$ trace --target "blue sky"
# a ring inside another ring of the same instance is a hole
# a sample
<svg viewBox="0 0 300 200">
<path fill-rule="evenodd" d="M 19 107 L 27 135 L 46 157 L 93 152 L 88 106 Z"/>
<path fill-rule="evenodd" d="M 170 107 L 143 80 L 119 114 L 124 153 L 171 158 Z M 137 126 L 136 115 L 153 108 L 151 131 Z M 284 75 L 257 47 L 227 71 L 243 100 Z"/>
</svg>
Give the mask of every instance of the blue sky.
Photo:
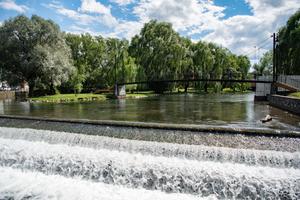
<svg viewBox="0 0 300 200">
<path fill-rule="evenodd" d="M 190 38 L 194 41 L 203 40 L 214 42 L 228 48 L 235 53 L 240 54 L 246 54 L 251 58 L 252 62 L 256 62 L 265 51 L 271 48 L 271 40 L 270 35 L 285 23 L 289 16 L 300 8 L 300 0 L 75 0 L 71 1 L 47 0 L 0 0 L 0 23 L 4 23 L 6 19 L 22 14 L 29 16 L 35 14 L 54 21 L 59 25 L 63 31 L 70 32 L 78 34 L 87 32 L 93 35 L 101 35 L 105 37 L 116 37 L 129 39 L 136 34 L 138 34 L 143 24 L 152 19 L 170 22 L 173 24 L 174 29 L 182 35 Z"/>
</svg>

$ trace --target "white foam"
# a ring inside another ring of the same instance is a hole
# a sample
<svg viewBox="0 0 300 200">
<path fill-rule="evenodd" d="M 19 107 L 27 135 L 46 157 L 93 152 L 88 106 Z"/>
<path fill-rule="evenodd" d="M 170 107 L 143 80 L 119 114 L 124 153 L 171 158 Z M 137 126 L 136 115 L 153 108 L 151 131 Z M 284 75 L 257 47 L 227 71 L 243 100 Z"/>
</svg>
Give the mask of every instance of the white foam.
<svg viewBox="0 0 300 200">
<path fill-rule="evenodd" d="M 140 153 L 148 155 L 172 157 L 209 161 L 225 162 L 238 163 L 257 166 L 288 167 L 300 168 L 300 153 L 298 152 L 291 153 L 286 152 L 262 150 L 246 149 L 238 149 L 222 147 L 216 147 L 197 145 L 193 145 L 175 144 L 158 142 L 140 141 L 124 139 L 120 139 L 108 137 L 87 135 L 71 133 L 51 131 L 30 129 L 21 129 L 0 127 L 0 137 L 12 139 L 22 139 L 32 141 L 43 141 L 52 144 L 66 144 L 74 146 L 78 146 L 99 149 L 118 150 L 133 153 Z"/>
<path fill-rule="evenodd" d="M 52 175 L 46 175 L 34 172 L 23 172 L 20 170 L 0 167 L 0 199 L 20 199 L 43 200 L 51 199 L 72 200 L 99 200 L 97 199 L 106 200 L 131 200 L 135 199 L 144 200 L 176 200 L 180 199 L 185 200 L 191 200 L 202 199 L 198 196 L 189 195 L 183 194 L 169 194 L 157 191 L 152 191 L 141 189 L 133 189 L 114 185 L 92 182 Z M 217 199 L 212 196 L 206 199 Z"/>
<path fill-rule="evenodd" d="M 300 194 L 300 170 L 292 168 L 277 168 L 257 166 L 250 166 L 241 164 L 223 163 L 216 162 L 191 160 L 174 157 L 169 157 L 146 155 L 135 153 L 122 152 L 114 150 L 85 148 L 76 146 L 70 146 L 62 144 L 50 144 L 43 142 L 33 142 L 21 140 L 0 139 L 0 164 L 6 166 L 24 169 L 35 170 L 49 174 L 58 174 L 70 177 L 76 177 L 96 181 L 127 186 L 135 188 L 145 188 L 155 190 L 161 190 L 169 192 L 180 192 L 198 194 L 202 196 L 215 195 L 219 198 L 237 198 L 246 197 L 251 198 L 258 196 L 261 198 L 279 198 L 282 192 L 287 192 L 289 197 L 295 198 L 295 195 Z"/>
</svg>

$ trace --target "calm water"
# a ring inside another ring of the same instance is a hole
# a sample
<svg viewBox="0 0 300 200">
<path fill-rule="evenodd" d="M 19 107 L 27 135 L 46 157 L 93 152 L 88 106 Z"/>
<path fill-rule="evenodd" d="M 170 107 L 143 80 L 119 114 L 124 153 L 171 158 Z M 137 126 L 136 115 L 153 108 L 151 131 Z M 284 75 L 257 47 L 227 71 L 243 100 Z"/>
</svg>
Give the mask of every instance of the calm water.
<svg viewBox="0 0 300 200">
<path fill-rule="evenodd" d="M 77 103 L 52 104 L 5 101 L 0 101 L 0 114 L 36 116 L 55 118 L 69 118 L 86 119 L 109 120 L 139 121 L 146 122 L 176 123 L 195 124 L 201 124 L 227 126 L 249 127 L 258 128 L 272 128 L 296 130 L 300 130 L 300 117 L 270 106 L 265 102 L 253 102 L 254 94 L 233 95 L 229 94 L 212 94 L 206 95 L 190 94 L 186 95 L 170 95 L 139 99 L 135 99 L 111 100 L 99 102 Z M 260 123 L 260 119 L 264 118 L 268 113 L 273 117 L 273 121 L 265 124 Z"/>
</svg>

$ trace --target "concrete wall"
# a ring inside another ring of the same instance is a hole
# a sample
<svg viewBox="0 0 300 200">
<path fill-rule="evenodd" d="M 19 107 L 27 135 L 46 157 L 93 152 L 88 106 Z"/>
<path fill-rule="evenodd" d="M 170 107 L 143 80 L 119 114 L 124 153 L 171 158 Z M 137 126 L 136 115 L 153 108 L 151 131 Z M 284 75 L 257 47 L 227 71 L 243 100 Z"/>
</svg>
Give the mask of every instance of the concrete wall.
<svg viewBox="0 0 300 200">
<path fill-rule="evenodd" d="M 256 83 L 255 100 L 260 101 L 266 101 L 267 99 L 267 95 L 269 95 L 271 90 L 271 83 Z M 273 79 L 273 77 L 271 76 L 259 76 L 258 75 L 257 80 L 264 81 L 272 81 Z"/>
<path fill-rule="evenodd" d="M 115 97 L 119 98 L 123 98 L 126 97 L 126 86 L 124 85 L 117 85 L 117 88 L 115 85 L 115 90 L 114 95 L 115 93 Z"/>
<path fill-rule="evenodd" d="M 15 91 L 0 91 L 0 100 L 5 99 L 15 99 Z"/>
<path fill-rule="evenodd" d="M 277 107 L 281 109 L 289 111 L 296 114 L 300 115 L 300 99 L 298 98 L 284 96 L 276 95 L 270 95 L 269 98 L 269 102 L 271 106 Z"/>
</svg>

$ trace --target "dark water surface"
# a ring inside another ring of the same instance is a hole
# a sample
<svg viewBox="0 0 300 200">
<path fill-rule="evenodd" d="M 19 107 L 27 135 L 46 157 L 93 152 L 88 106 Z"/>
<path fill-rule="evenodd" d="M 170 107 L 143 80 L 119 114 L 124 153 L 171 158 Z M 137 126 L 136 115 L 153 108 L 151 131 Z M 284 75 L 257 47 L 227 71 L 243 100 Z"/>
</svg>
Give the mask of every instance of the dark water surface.
<svg viewBox="0 0 300 200">
<path fill-rule="evenodd" d="M 254 94 L 211 94 L 207 95 L 191 94 L 183 95 L 169 95 L 139 99 L 133 99 L 111 100 L 96 102 L 74 103 L 55 104 L 43 103 L 16 102 L 10 101 L 0 101 L 0 114 L 13 115 L 22 115 L 39 117 L 84 119 L 105 120 L 137 121 L 146 122 L 192 124 L 228 126 L 237 127 L 264 128 L 270 128 L 294 130 L 300 130 L 300 116 L 294 115 L 276 108 L 269 106 L 267 102 L 253 102 Z M 260 123 L 260 119 L 264 118 L 268 113 L 273 117 L 273 121 L 265 124 Z"/>
</svg>

